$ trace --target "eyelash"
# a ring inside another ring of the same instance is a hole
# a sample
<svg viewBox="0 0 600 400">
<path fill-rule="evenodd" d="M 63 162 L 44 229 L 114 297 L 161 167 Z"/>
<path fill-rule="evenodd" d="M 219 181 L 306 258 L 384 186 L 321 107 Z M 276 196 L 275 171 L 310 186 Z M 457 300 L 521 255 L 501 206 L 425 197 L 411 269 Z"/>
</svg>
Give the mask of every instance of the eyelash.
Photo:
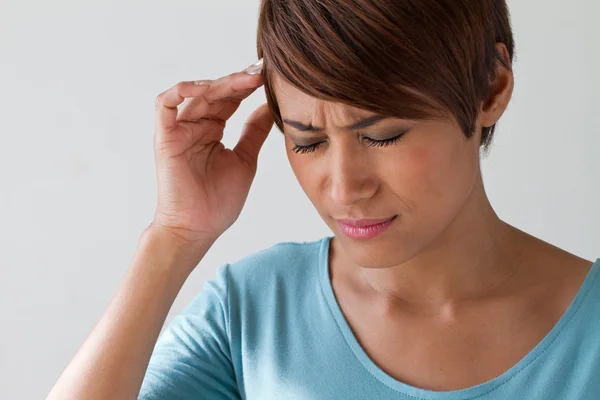
<svg viewBox="0 0 600 400">
<path fill-rule="evenodd" d="M 406 132 L 405 132 L 392 138 L 387 139 L 383 140 L 375 140 L 367 137 L 363 138 L 369 142 L 368 146 L 372 147 L 383 147 L 391 145 L 396 143 L 404 136 Z M 292 150 L 293 152 L 298 153 L 304 154 L 314 152 L 322 142 L 318 142 L 310 145 L 304 146 L 296 145 Z"/>
</svg>

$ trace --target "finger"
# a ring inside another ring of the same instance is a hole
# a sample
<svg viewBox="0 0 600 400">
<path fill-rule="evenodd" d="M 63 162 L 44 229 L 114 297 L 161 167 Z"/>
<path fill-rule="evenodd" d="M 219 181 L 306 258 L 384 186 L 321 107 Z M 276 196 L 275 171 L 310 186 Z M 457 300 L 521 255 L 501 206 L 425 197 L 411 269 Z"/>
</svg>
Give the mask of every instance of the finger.
<svg viewBox="0 0 600 400">
<path fill-rule="evenodd" d="M 241 72 L 236 72 L 218 79 L 211 82 L 210 87 L 202 96 L 192 99 L 182 107 L 177 119 L 179 121 L 187 121 L 194 122 L 202 118 L 208 117 L 225 121 L 229 119 L 238 108 L 242 101 L 252 94 L 259 87 L 264 83 L 261 75 L 251 75 Z"/>
<path fill-rule="evenodd" d="M 251 75 L 243 72 L 236 72 L 220 78 L 212 82 L 208 91 L 203 96 L 208 103 L 213 103 L 221 100 L 232 99 L 241 101 L 257 88 L 263 84 L 262 74 Z"/>
<path fill-rule="evenodd" d="M 167 132 L 173 129 L 177 124 L 177 115 L 178 111 L 177 106 L 181 104 L 186 98 L 201 96 L 210 89 L 210 85 L 198 85 L 188 81 L 179 82 L 179 83 L 158 95 L 155 102 L 156 112 L 156 119 L 157 131 Z"/>
<path fill-rule="evenodd" d="M 248 118 L 243 127 L 241 136 L 233 151 L 249 165 L 255 172 L 257 168 L 257 162 L 259 153 L 266 139 L 272 128 L 274 121 L 271 113 L 268 107 L 267 102 L 256 109 Z"/>
<path fill-rule="evenodd" d="M 179 107 L 179 113 L 177 117 L 177 121 L 197 122 L 202 118 L 209 118 L 227 120 L 235 113 L 241 104 L 241 100 L 238 98 L 245 99 L 257 89 L 255 88 L 250 88 L 239 92 L 235 97 L 226 99 L 212 103 L 207 102 L 203 97 L 197 97 L 190 99 L 186 99 L 183 105 Z"/>
</svg>

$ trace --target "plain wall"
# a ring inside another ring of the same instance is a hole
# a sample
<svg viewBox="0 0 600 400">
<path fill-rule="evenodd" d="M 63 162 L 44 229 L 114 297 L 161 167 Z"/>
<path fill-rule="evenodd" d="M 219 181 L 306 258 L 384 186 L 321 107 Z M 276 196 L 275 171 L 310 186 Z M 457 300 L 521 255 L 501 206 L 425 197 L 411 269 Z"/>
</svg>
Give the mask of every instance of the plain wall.
<svg viewBox="0 0 600 400">
<path fill-rule="evenodd" d="M 256 61 L 255 37 L 259 0 L 150 2 L 116 1 L 81 2 L 61 0 L 51 2 L 2 0 L 0 11 L 0 109 L 1 123 L 0 164 L 0 211 L 2 215 L 0 237 L 0 399 L 39 399 L 45 396 L 107 307 L 127 269 L 142 231 L 151 221 L 156 203 L 156 185 L 153 152 L 155 96 L 181 80 L 216 78 L 244 68 Z M 500 121 L 491 154 L 482 161 L 485 186 L 499 217 L 527 232 L 589 260 L 600 258 L 600 49 L 599 3 L 591 0 L 556 1 L 509 0 L 517 48 L 513 101 Z M 314 240 L 331 233 L 297 183 L 286 158 L 282 135 L 274 127 L 262 150 L 258 172 L 245 207 L 236 224 L 222 235 L 187 281 L 167 317 L 167 322 L 196 295 L 204 280 L 213 278 L 216 267 L 282 241 Z M 230 148 L 236 143 L 242 124 L 253 109 L 266 101 L 262 87 L 243 103 L 226 127 L 224 143 Z"/>
</svg>

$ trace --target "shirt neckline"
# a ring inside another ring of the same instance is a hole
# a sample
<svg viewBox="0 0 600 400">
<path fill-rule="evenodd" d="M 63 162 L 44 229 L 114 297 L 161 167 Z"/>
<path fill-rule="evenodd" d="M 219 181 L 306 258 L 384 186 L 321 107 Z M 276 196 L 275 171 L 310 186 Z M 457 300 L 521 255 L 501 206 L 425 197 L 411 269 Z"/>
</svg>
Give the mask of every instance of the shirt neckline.
<svg viewBox="0 0 600 400">
<path fill-rule="evenodd" d="M 555 340 L 567 326 L 581 306 L 600 271 L 600 257 L 595 261 L 571 303 L 558 321 L 542 340 L 526 355 L 518 362 L 502 374 L 492 379 L 477 385 L 462 389 L 447 391 L 436 391 L 413 386 L 400 381 L 389 375 L 371 360 L 354 335 L 335 297 L 329 274 L 329 249 L 332 236 L 326 236 L 321 241 L 319 252 L 319 278 L 323 293 L 339 329 L 356 357 L 367 370 L 371 374 L 384 384 L 392 389 L 404 394 L 421 399 L 463 400 L 484 395 L 498 388 L 511 379 L 537 359 Z"/>
</svg>

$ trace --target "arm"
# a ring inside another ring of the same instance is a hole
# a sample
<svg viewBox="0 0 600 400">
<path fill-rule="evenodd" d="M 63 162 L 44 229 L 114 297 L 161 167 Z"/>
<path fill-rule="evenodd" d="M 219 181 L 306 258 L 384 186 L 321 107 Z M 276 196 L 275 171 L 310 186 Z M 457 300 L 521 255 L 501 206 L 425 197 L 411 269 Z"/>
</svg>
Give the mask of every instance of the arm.
<svg viewBox="0 0 600 400">
<path fill-rule="evenodd" d="M 142 235 L 132 263 L 121 285 L 101 318 L 46 398 L 51 400 L 90 399 L 137 399 L 162 326 L 175 298 L 189 275 L 218 237 L 232 225 L 240 214 L 256 172 L 259 152 L 274 123 L 268 104 L 263 104 L 250 115 L 233 150 L 227 149 L 220 141 L 225 123 L 244 99 L 263 84 L 258 62 L 248 71 L 234 73 L 215 80 L 183 81 L 163 92 L 156 99 L 156 126 L 154 142 L 158 195 L 154 221 Z M 227 346 L 223 333 L 225 326 L 219 293 L 226 284 L 223 278 L 201 294 L 189 310 L 199 304 L 202 315 L 182 315 L 170 328 L 154 359 L 143 394 L 145 398 L 178 388 L 186 378 L 197 381 L 199 374 L 212 384 L 193 385 L 193 397 L 206 393 L 213 400 L 215 391 L 229 397 L 235 396 L 236 387 L 229 358 L 221 349 Z M 197 339 L 197 352 L 186 351 L 183 339 L 194 338 L 197 331 L 202 333 Z M 226 376 L 214 385 L 214 374 Z M 182 105 L 185 99 L 192 99 L 187 105 Z M 189 374 L 182 374 L 180 368 L 186 369 Z M 186 331 L 181 326 L 194 328 Z"/>
<path fill-rule="evenodd" d="M 214 242 L 208 240 L 191 249 L 189 245 L 184 247 L 182 242 L 173 234 L 150 225 L 142 235 L 131 264 L 121 285 L 97 324 L 60 377 L 47 397 L 48 400 L 87 399 L 136 399 L 153 349 L 170 308 L 188 276 L 204 256 Z"/>
</svg>

